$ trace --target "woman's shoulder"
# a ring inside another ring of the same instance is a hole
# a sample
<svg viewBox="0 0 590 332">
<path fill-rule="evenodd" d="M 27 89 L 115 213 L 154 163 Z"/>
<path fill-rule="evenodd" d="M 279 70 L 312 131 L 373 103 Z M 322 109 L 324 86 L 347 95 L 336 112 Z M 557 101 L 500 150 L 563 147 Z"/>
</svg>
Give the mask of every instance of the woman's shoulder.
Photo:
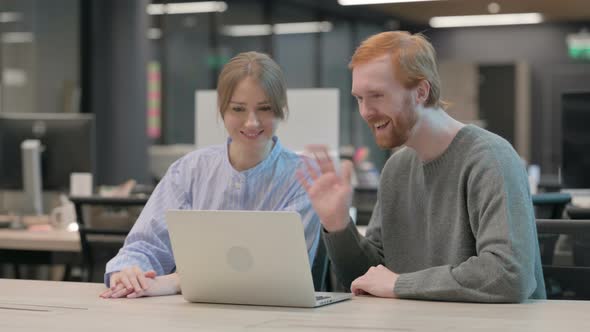
<svg viewBox="0 0 590 332">
<path fill-rule="evenodd" d="M 278 163 L 279 164 L 296 168 L 300 166 L 303 162 L 303 159 L 311 159 L 304 155 L 295 152 L 288 148 L 280 144 L 276 146 L 279 150 L 278 150 L 275 158 Z"/>
<path fill-rule="evenodd" d="M 224 145 L 215 145 L 196 149 L 186 154 L 175 161 L 173 165 L 183 168 L 188 167 L 199 167 L 203 163 L 208 165 L 215 164 L 223 162 L 223 158 L 225 154 L 225 149 Z"/>
</svg>

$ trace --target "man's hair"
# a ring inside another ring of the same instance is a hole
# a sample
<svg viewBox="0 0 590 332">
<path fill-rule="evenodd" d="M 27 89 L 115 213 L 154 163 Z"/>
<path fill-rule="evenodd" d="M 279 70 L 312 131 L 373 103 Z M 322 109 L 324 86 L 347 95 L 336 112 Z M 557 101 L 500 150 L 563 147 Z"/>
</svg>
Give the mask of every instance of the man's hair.
<svg viewBox="0 0 590 332">
<path fill-rule="evenodd" d="M 389 55 L 393 65 L 395 77 L 405 88 L 410 89 L 414 88 L 423 80 L 429 81 L 430 87 L 430 93 L 425 103 L 425 106 L 446 108 L 446 103 L 440 99 L 441 88 L 441 84 L 436 62 L 436 53 L 431 43 L 421 34 L 411 34 L 405 31 L 390 31 L 377 34 L 370 37 L 362 42 L 353 55 L 348 67 L 352 70 L 359 65 L 365 64 L 383 56 Z"/>
<path fill-rule="evenodd" d="M 265 92 L 275 117 L 283 119 L 287 116 L 288 111 L 285 79 L 281 70 L 277 63 L 266 54 L 255 52 L 245 52 L 237 55 L 230 60 L 223 68 L 218 78 L 217 93 L 217 104 L 222 119 L 228 107 L 236 86 L 246 77 L 250 77 L 256 80 Z"/>
</svg>

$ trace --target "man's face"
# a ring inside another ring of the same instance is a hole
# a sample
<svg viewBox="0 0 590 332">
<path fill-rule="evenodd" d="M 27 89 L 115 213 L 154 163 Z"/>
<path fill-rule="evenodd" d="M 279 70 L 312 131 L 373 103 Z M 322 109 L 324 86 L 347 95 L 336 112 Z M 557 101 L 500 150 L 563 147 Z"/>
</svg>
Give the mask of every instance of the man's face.
<svg viewBox="0 0 590 332">
<path fill-rule="evenodd" d="M 365 64 L 355 66 L 352 72 L 352 95 L 357 99 L 360 113 L 373 133 L 377 144 L 383 149 L 391 149 L 405 144 L 417 119 L 416 106 L 413 96 L 413 91 L 402 86 L 400 82 L 394 77 L 394 70 L 392 62 L 389 56 L 383 56 Z"/>
</svg>

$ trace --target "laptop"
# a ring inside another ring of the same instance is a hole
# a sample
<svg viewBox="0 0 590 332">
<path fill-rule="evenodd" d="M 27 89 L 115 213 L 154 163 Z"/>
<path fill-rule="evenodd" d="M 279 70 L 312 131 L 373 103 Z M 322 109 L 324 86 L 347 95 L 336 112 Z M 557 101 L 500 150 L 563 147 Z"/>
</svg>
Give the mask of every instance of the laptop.
<svg viewBox="0 0 590 332">
<path fill-rule="evenodd" d="M 314 288 L 301 219 L 298 213 L 283 211 L 212 211 L 190 210 L 170 210 L 165 213 L 183 296 L 188 302 L 198 302 L 298 307 L 316 307 L 352 298 L 350 293 L 314 292 Z"/>
</svg>

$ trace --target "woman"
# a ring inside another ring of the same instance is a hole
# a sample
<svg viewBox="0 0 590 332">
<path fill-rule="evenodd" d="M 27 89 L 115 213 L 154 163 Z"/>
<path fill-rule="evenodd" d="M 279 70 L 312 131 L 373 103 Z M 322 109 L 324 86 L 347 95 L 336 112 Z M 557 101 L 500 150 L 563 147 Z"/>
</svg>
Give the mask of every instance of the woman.
<svg viewBox="0 0 590 332">
<path fill-rule="evenodd" d="M 310 264 L 313 260 L 318 243 L 319 220 L 295 175 L 301 163 L 299 156 L 285 149 L 275 135 L 279 122 L 285 118 L 287 111 L 286 85 L 280 67 L 266 55 L 254 52 L 240 53 L 227 63 L 220 74 L 217 87 L 219 112 L 229 136 L 227 144 L 204 148 L 193 152 L 176 161 L 169 169 L 156 188 L 116 257 L 110 260 L 106 265 L 105 284 L 110 288 L 100 295 L 106 298 L 133 297 L 174 294 L 180 292 L 179 282 L 164 216 L 165 211 L 171 209 L 227 210 L 271 210 L 296 211 L 302 216 Z"/>
</svg>

